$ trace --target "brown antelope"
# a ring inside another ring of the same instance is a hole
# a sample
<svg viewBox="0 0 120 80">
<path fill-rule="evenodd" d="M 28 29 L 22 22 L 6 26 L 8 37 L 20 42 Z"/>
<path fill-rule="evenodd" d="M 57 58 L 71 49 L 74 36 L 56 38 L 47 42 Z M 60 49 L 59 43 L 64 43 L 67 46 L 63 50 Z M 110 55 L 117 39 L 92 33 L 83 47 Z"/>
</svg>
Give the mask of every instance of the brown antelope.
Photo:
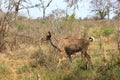
<svg viewBox="0 0 120 80">
<path fill-rule="evenodd" d="M 90 44 L 90 43 L 94 41 L 94 37 L 89 37 L 89 39 L 82 38 L 78 39 L 63 38 L 62 38 L 58 40 L 55 36 L 50 33 L 52 32 L 48 32 L 48 33 L 45 39 L 50 41 L 51 45 L 60 51 L 60 55 L 59 62 L 57 66 L 58 67 L 60 65 L 61 61 L 65 60 L 67 58 L 68 57 L 71 62 L 72 62 L 71 55 L 75 54 L 77 52 L 81 52 L 90 64 L 92 65 L 91 58 L 89 54 L 87 52 L 88 48 Z M 65 56 L 67 55 L 67 57 Z"/>
</svg>

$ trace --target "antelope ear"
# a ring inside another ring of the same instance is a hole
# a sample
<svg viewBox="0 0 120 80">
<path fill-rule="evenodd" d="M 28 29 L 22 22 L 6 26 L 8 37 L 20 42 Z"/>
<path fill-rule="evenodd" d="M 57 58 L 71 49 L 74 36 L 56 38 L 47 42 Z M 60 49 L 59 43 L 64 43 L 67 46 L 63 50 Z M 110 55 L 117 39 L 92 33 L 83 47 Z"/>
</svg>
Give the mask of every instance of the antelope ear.
<svg viewBox="0 0 120 80">
<path fill-rule="evenodd" d="M 48 34 L 51 34 L 50 30 L 49 32 L 48 30 Z"/>
</svg>

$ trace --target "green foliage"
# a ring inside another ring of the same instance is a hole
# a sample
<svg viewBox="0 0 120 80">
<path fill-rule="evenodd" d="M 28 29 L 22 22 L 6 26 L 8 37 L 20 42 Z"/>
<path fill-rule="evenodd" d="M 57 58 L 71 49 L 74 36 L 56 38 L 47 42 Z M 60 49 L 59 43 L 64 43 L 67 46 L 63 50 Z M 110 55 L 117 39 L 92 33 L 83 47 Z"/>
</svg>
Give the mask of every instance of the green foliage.
<svg viewBox="0 0 120 80">
<path fill-rule="evenodd" d="M 19 20 L 16 24 L 16 28 L 19 30 L 22 30 L 27 29 L 31 27 L 30 24 L 25 23 L 20 21 Z"/>
<path fill-rule="evenodd" d="M 100 19 L 104 19 L 106 15 L 106 11 L 102 10 L 104 11 L 98 11 L 97 14 L 100 18 Z"/>
<path fill-rule="evenodd" d="M 104 65 L 97 68 L 96 72 L 97 72 L 97 76 L 95 77 L 95 80 L 119 80 L 120 79 L 120 75 L 119 75 L 119 68 L 116 67 L 116 68 L 112 68 L 113 65 L 111 66 L 110 65 Z M 114 67 L 115 67 L 115 66 Z"/>
<path fill-rule="evenodd" d="M 7 77 L 10 73 L 9 67 L 8 67 L 6 63 L 2 62 L 0 62 L 0 80 L 5 77 Z"/>
<path fill-rule="evenodd" d="M 16 72 L 19 74 L 25 73 L 31 71 L 29 70 L 30 68 L 28 65 L 24 64 L 24 65 L 17 68 Z"/>
<path fill-rule="evenodd" d="M 100 35 L 106 36 L 110 36 L 109 35 L 114 33 L 114 28 L 112 27 L 106 26 L 104 26 L 100 29 L 94 29 L 93 32 L 93 36 L 97 36 L 96 37 Z"/>
<path fill-rule="evenodd" d="M 113 64 L 111 68 L 109 65 L 102 65 L 105 63 L 102 61 L 102 57 L 104 52 L 103 51 L 99 49 L 98 41 L 99 37 L 98 36 L 95 42 L 94 42 L 92 46 L 90 46 L 90 53 L 92 60 L 94 68 L 93 70 L 90 69 L 86 70 L 83 68 L 86 61 L 86 59 L 82 60 L 77 56 L 79 58 L 72 58 L 73 62 L 71 64 L 68 59 L 65 61 L 63 61 L 59 68 L 56 68 L 58 63 L 58 58 L 60 55 L 61 54 L 47 43 L 37 41 L 42 44 L 35 44 L 37 45 L 32 44 L 32 47 L 34 51 L 30 50 L 32 48 L 29 48 L 31 44 L 27 44 L 21 43 L 20 46 L 21 48 L 17 50 L 12 52 L 13 53 L 13 57 L 11 53 L 10 57 L 4 57 L 10 59 L 10 61 L 6 61 L 6 59 L 4 60 L 8 63 L 0 62 L 0 80 L 14 80 L 13 77 L 14 76 L 13 72 L 9 72 L 11 71 L 11 67 L 15 66 L 14 69 L 16 73 L 16 80 L 35 80 L 37 79 L 36 76 L 37 73 L 40 73 L 41 79 L 44 80 L 109 80 L 115 80 L 115 79 L 112 79 L 111 76 L 115 76 L 117 80 L 120 80 L 120 67 L 113 66 Z M 72 35 L 78 35 L 80 38 L 80 32 L 84 30 L 84 32 L 90 35 L 89 33 L 91 33 L 96 36 L 103 35 L 109 35 L 113 33 L 112 30 L 115 30 L 111 27 L 107 26 L 104 25 L 114 25 L 117 23 L 110 23 L 112 22 L 107 23 L 98 21 L 83 21 L 75 20 L 73 23 L 72 19 L 74 19 L 75 15 L 72 15 L 70 18 L 68 14 L 69 19 L 68 17 L 67 19 L 72 21 L 66 21 L 68 20 L 61 21 L 60 26 L 62 25 L 64 27 L 61 29 L 61 33 L 60 36 L 57 36 L 58 38 L 66 36 L 66 35 L 66 34 L 70 33 Z M 22 31 L 27 32 L 29 29 L 34 31 L 28 33 L 29 36 L 34 37 L 33 39 L 36 41 L 42 38 L 41 34 L 43 31 L 43 33 L 50 29 L 51 27 L 51 26 L 55 28 L 57 26 L 53 26 L 50 24 L 56 24 L 54 23 L 50 23 L 51 21 L 46 22 L 45 20 L 45 23 L 39 22 L 40 23 L 35 23 L 33 24 L 29 22 L 23 22 L 17 23 L 16 27 L 18 32 L 17 34 L 22 33 Z M 36 47 L 40 46 L 41 48 L 39 51 L 35 46 L 38 46 Z M 106 61 L 106 63 L 111 64 L 111 62 L 107 61 L 109 62 Z M 37 36 L 35 35 L 30 36 L 32 35 L 30 34 L 37 34 Z M 85 26 L 85 28 L 80 28 L 83 26 Z M 114 46 L 110 46 L 111 49 Z M 116 52 L 112 52 L 114 53 L 118 52 L 115 50 Z M 115 61 L 112 61 L 112 65 L 113 63 Z M 107 48 L 105 45 L 105 49 Z M 33 29 L 30 28 L 31 26 Z M 35 30 L 34 29 L 37 29 L 37 31 Z M 71 35 L 67 35 L 68 36 L 70 36 Z M 49 28 L 47 27 L 50 26 Z M 16 54 L 19 53 L 21 54 Z M 109 61 L 109 56 L 108 59 Z M 25 60 L 28 59 L 27 61 Z M 31 54 L 31 58 L 30 56 Z M 30 64 L 31 62 L 31 66 Z"/>
<path fill-rule="evenodd" d="M 65 76 L 63 80 L 81 80 L 79 79 L 83 80 L 87 80 L 90 79 L 90 75 L 92 74 L 90 70 L 83 70 L 79 68 L 78 68 L 75 70 L 70 74 L 66 76 Z"/>
<path fill-rule="evenodd" d="M 67 13 L 66 17 L 66 20 L 74 20 L 75 18 L 75 14 L 73 13 L 72 15 L 68 15 Z"/>
<path fill-rule="evenodd" d="M 24 26 L 25 25 L 20 24 L 16 26 L 18 27 L 17 28 L 20 30 L 22 30 Z"/>
<path fill-rule="evenodd" d="M 17 76 L 17 80 L 37 80 L 37 76 L 36 75 L 32 73 L 31 75 L 31 73 L 27 73 L 27 74 L 22 75 L 24 76 L 21 75 Z M 11 80 L 13 80 L 12 78 Z"/>
<path fill-rule="evenodd" d="M 114 28 L 112 27 L 107 26 L 103 26 L 101 29 L 103 37 L 104 36 L 108 36 L 114 32 Z"/>
<path fill-rule="evenodd" d="M 93 29 L 93 36 L 97 37 L 98 36 L 102 33 L 101 32 L 99 29 L 95 29 L 94 31 Z"/>
<path fill-rule="evenodd" d="M 63 80 L 64 73 L 60 73 L 52 71 L 46 71 L 44 74 L 45 78 L 44 76 L 44 80 Z"/>
<path fill-rule="evenodd" d="M 36 75 L 35 77 L 32 73 L 31 75 L 25 75 L 25 77 L 20 80 L 37 80 Z"/>
</svg>

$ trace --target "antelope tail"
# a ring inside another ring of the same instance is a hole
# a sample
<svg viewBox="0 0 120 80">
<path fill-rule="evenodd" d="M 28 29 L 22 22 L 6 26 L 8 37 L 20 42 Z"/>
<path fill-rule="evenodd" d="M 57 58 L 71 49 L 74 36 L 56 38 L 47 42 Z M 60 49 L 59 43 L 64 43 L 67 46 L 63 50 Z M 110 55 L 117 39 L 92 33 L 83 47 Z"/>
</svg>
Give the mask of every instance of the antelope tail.
<svg viewBox="0 0 120 80">
<path fill-rule="evenodd" d="M 90 38 L 89 36 L 89 41 L 91 42 L 95 41 L 95 39 L 92 35 Z"/>
</svg>

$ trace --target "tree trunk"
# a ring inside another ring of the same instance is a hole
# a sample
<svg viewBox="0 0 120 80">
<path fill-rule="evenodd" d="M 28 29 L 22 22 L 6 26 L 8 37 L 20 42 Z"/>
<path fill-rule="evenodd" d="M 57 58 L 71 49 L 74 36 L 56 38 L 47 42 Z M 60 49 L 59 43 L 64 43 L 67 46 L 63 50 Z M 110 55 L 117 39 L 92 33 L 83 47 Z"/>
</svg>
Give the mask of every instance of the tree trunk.
<svg viewBox="0 0 120 80">
<path fill-rule="evenodd" d="M 43 19 L 45 19 L 46 8 L 43 8 Z"/>
<path fill-rule="evenodd" d="M 99 15 L 101 20 L 103 20 L 105 18 L 106 14 L 106 12 L 104 11 L 99 11 Z"/>
<path fill-rule="evenodd" d="M 110 9 L 108 7 L 107 10 L 107 16 L 109 21 L 109 14 L 110 16 L 109 12 L 110 14 Z"/>
</svg>

